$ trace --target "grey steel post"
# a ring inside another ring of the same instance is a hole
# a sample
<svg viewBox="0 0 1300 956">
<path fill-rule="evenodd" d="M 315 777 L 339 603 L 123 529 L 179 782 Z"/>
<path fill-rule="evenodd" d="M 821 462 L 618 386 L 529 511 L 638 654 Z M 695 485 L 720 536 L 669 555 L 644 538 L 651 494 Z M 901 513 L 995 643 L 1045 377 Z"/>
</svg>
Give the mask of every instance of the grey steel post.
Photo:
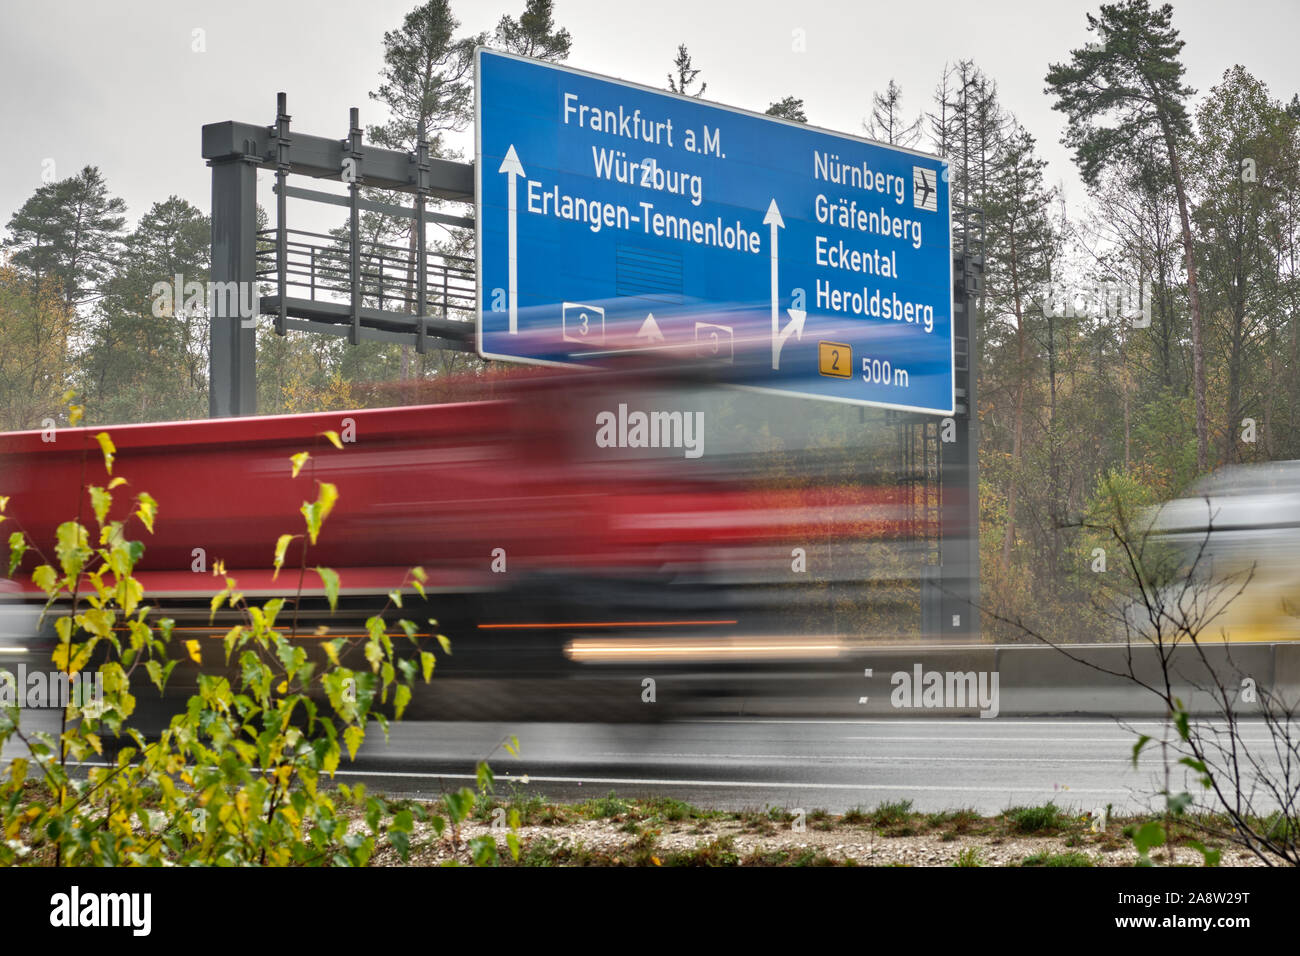
<svg viewBox="0 0 1300 956">
<path fill-rule="evenodd" d="M 361 340 L 361 327 L 360 310 L 363 291 L 360 284 L 359 215 L 358 203 L 361 174 L 361 130 L 359 126 L 359 110 L 354 107 L 350 111 L 349 149 L 354 163 L 349 191 L 350 211 L 350 283 L 351 327 L 349 343 L 356 346 Z"/>
<path fill-rule="evenodd" d="M 354 345 L 363 338 L 405 342 L 403 333 L 394 332 L 382 316 L 391 309 L 391 297 L 385 295 L 384 310 L 365 309 L 360 264 L 359 208 L 411 215 L 410 210 L 393 210 L 389 204 L 371 202 L 359 196 L 362 185 L 424 195 L 423 220 L 470 227 L 472 220 L 426 209 L 429 198 L 473 202 L 473 165 L 430 157 L 426 146 L 423 160 L 408 153 L 363 144 L 358 110 L 353 109 L 347 138 L 323 137 L 297 131 L 291 134 L 285 99 L 279 99 L 276 122 L 271 125 L 226 121 L 203 126 L 201 154 L 213 171 L 211 281 L 234 284 L 235 294 L 218 296 L 219 301 L 248 301 L 237 290 L 257 293 L 256 169 L 265 168 L 277 173 L 276 280 L 279 294 L 259 301 L 276 320 L 277 330 L 296 329 L 346 335 Z M 308 249 L 311 298 L 300 299 L 287 295 L 287 234 L 286 199 L 292 197 L 350 206 L 350 305 L 316 300 L 319 285 L 332 292 L 342 290 L 338 257 L 313 245 Z M 241 328 L 241 317 L 213 315 L 211 324 L 210 413 L 213 417 L 256 414 L 255 328 Z M 463 323 L 448 321 L 444 273 L 444 318 L 428 317 L 428 269 L 426 248 L 420 288 L 425 298 L 415 332 L 435 337 L 438 347 L 473 351 L 472 337 Z M 336 181 L 351 166 L 348 199 L 288 185 L 289 174 Z M 403 318 L 409 321 L 409 304 L 402 307 Z"/>
<path fill-rule="evenodd" d="M 256 229 L 256 171 L 260 158 L 252 140 L 244 140 L 241 146 L 221 156 L 213 156 L 208 163 L 212 167 L 211 266 L 211 283 L 235 283 L 232 289 L 256 288 L 255 261 Z M 239 309 L 231 316 L 210 315 L 211 358 L 209 392 L 210 417 L 250 416 L 256 413 L 255 349 L 255 327 L 243 328 Z M 235 296 L 215 296 L 218 301 L 244 301 L 238 291 Z"/>
<path fill-rule="evenodd" d="M 277 96 L 276 150 L 277 162 L 276 186 L 277 198 L 277 247 L 276 251 L 278 311 L 275 322 L 275 331 L 281 336 L 286 335 L 287 303 L 287 175 L 290 167 L 289 156 L 291 143 L 289 131 L 291 118 L 287 112 L 287 95 L 281 91 Z"/>
<path fill-rule="evenodd" d="M 416 254 L 417 258 L 416 271 L 416 309 L 417 317 L 416 348 L 417 354 L 425 354 L 427 347 L 427 336 L 425 318 L 427 311 L 427 270 L 425 226 L 425 202 L 428 189 L 429 155 L 427 140 L 422 129 L 417 143 L 416 166 L 415 226 L 417 233 Z"/>
<path fill-rule="evenodd" d="M 983 254 L 982 212 L 963 210 L 960 244 L 954 251 L 954 334 L 956 343 L 958 410 L 954 417 L 953 441 L 940 441 L 941 522 L 939 584 L 939 634 L 977 640 L 980 630 L 978 456 L 979 443 L 977 394 L 978 362 L 975 304 L 982 287 Z"/>
</svg>

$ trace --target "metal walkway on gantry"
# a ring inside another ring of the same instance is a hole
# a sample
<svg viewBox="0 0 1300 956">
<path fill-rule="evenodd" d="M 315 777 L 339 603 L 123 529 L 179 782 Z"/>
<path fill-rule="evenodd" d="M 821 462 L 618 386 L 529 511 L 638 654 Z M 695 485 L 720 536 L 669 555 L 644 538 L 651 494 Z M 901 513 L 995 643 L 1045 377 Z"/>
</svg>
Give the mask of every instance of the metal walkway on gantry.
<svg viewBox="0 0 1300 956">
<path fill-rule="evenodd" d="M 473 219 L 428 209 L 430 200 L 474 201 L 473 165 L 431 157 L 423 137 L 411 153 L 363 144 L 358 109 L 351 109 L 348 135 L 338 140 L 294 132 L 283 93 L 278 95 L 276 123 L 266 126 L 229 121 L 202 127 L 202 154 L 213 171 L 211 282 L 273 291 L 258 298 L 260 314 L 273 316 L 278 334 L 297 329 L 346 336 L 352 344 L 370 340 L 413 345 L 420 354 L 429 348 L 472 350 L 475 300 L 474 259 L 427 248 L 427 223 L 472 229 Z M 256 345 L 254 323 L 240 316 L 211 316 L 210 415 L 219 417 L 255 414 Z M 341 206 L 349 210 L 347 227 L 331 235 L 288 228 L 287 200 L 291 198 Z M 402 247 L 362 236 L 363 212 L 413 221 L 412 242 Z M 273 228 L 257 229 L 257 170 L 275 170 L 276 218 Z M 290 175 L 340 182 L 348 188 L 346 196 L 289 184 Z M 363 195 L 365 187 L 412 195 L 408 207 Z"/>
</svg>

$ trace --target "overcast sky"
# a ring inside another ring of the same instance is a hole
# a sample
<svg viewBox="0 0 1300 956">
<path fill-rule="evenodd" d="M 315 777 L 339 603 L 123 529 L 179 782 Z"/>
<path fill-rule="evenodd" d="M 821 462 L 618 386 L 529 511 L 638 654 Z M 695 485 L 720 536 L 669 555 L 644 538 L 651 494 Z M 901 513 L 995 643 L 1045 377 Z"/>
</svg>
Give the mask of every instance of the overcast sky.
<svg viewBox="0 0 1300 956">
<path fill-rule="evenodd" d="M 225 119 L 272 124 L 277 90 L 287 91 L 295 129 L 344 138 L 350 105 L 360 106 L 363 125 L 384 118 L 367 94 L 377 86 L 384 31 L 398 27 L 414 0 L 220 0 L 118 0 L 5 0 L 0 36 L 0 125 L 5 144 L 0 159 L 0 226 L 41 183 L 42 163 L 51 158 L 60 179 L 91 163 L 100 167 L 113 193 L 126 199 L 132 224 L 154 202 L 176 193 L 208 212 L 211 180 L 200 154 L 200 126 Z M 864 0 L 657 0 L 633 3 L 614 0 L 556 0 L 556 19 L 574 35 L 571 66 L 663 88 L 677 44 L 686 41 L 708 87 L 707 99 L 757 110 L 789 94 L 805 99 L 809 120 L 820 126 L 861 135 L 872 92 L 897 79 L 909 114 L 926 109 L 945 63 L 969 56 L 998 82 L 1003 103 L 1037 136 L 1053 182 L 1061 182 L 1074 206 L 1083 196 L 1068 150 L 1059 144 L 1063 122 L 1043 90 L 1047 67 L 1087 41 L 1085 15 L 1096 3 L 933 0 L 891 3 Z M 1234 63 L 1242 63 L 1283 100 L 1300 90 L 1295 44 L 1300 34 L 1300 4 L 1293 0 L 1178 0 L 1173 21 L 1186 43 L 1187 80 L 1202 94 Z M 466 32 L 490 30 L 503 13 L 519 14 L 524 0 L 461 0 L 452 4 Z M 204 30 L 205 52 L 192 51 L 194 30 Z M 792 49 L 795 30 L 805 31 L 806 52 Z M 268 189 L 258 198 L 269 207 L 272 197 Z"/>
</svg>

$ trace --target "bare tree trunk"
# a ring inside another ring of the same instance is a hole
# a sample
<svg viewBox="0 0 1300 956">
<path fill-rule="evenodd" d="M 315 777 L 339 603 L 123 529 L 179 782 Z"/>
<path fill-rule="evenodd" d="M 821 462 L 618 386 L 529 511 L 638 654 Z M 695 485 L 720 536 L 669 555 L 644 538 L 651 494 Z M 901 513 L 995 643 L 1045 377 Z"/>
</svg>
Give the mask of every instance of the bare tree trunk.
<svg viewBox="0 0 1300 956">
<path fill-rule="evenodd" d="M 1191 321 L 1193 364 L 1193 388 L 1196 408 L 1197 462 L 1198 471 L 1204 473 L 1208 468 L 1208 421 L 1204 351 L 1200 302 L 1194 244 L 1182 171 L 1173 144 L 1171 132 L 1166 130 L 1165 136 L 1179 208 L 1188 284 L 1188 290 Z"/>
<path fill-rule="evenodd" d="M 1004 570 L 1009 567 L 1015 535 L 1018 484 L 1023 445 L 1024 421 L 1024 403 L 1026 387 L 1026 377 L 1025 370 L 1027 342 L 1018 278 L 1016 243 L 1012 232 L 1009 257 L 1016 323 L 1017 351 L 1016 385 L 1013 418 L 1012 474 L 1008 485 L 1007 506 L 1007 522 L 1002 545 L 1002 562 Z"/>
<path fill-rule="evenodd" d="M 1123 402 L 1124 436 L 1124 473 L 1128 475 L 1131 465 L 1131 413 L 1130 380 L 1129 370 L 1127 364 L 1127 330 L 1121 330 L 1121 343 L 1120 347 L 1121 367 L 1121 383 Z"/>
</svg>

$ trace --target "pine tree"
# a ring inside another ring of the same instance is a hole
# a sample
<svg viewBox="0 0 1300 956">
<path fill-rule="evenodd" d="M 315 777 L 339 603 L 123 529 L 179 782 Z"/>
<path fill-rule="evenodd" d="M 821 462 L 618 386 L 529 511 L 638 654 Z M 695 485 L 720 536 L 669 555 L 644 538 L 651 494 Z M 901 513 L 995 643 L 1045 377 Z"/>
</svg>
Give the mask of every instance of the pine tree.
<svg viewBox="0 0 1300 956">
<path fill-rule="evenodd" d="M 922 117 L 918 116 L 909 125 L 902 114 L 902 91 L 892 77 L 888 83 L 885 93 L 874 93 L 872 99 L 873 103 L 871 115 L 864 126 L 869 137 L 884 143 L 912 148 L 921 138 Z"/>
<path fill-rule="evenodd" d="M 1204 306 L 1209 340 L 1218 337 L 1221 360 L 1215 365 L 1226 370 L 1226 393 L 1223 399 L 1222 461 L 1239 461 L 1242 447 L 1237 435 L 1247 402 L 1256 408 L 1264 407 L 1264 387 L 1250 392 L 1258 371 L 1268 369 L 1275 350 L 1264 348 L 1280 324 L 1275 319 L 1280 310 L 1268 277 L 1276 270 L 1266 239 L 1281 193 L 1271 186 L 1280 183 L 1279 168 L 1286 162 L 1285 137 L 1280 135 L 1283 107 L 1270 99 L 1266 87 L 1239 65 L 1225 72 L 1222 83 L 1212 88 L 1197 112 L 1198 141 L 1188 161 L 1189 175 L 1202 199 L 1193 213 L 1202 250 Z"/>
<path fill-rule="evenodd" d="M 197 418 L 206 415 L 209 341 L 206 299 L 200 303 L 192 302 L 184 287 L 193 281 L 206 290 L 210 263 L 210 221 L 200 210 L 176 195 L 153 205 L 126 239 L 116 268 L 104 285 L 104 294 L 94 308 L 83 348 L 77 356 L 77 385 L 87 399 L 88 421 L 117 422 Z M 182 295 L 178 301 L 174 293 L 175 276 L 180 276 Z M 171 291 L 165 296 L 155 294 L 159 282 Z"/>
<path fill-rule="evenodd" d="M 89 165 L 73 177 L 40 187 L 11 218 L 8 224 L 10 236 L 4 247 L 11 253 L 12 264 L 38 279 L 53 278 L 58 284 L 66 304 L 74 307 L 99 295 L 101 284 L 111 270 L 119 249 L 124 222 L 125 203 L 119 198 L 110 196 L 98 168 Z"/>
<path fill-rule="evenodd" d="M 971 60 L 962 60 L 952 67 L 947 67 L 935 92 L 937 112 L 929 114 L 932 139 L 939 154 L 951 162 L 953 202 L 964 206 L 979 207 L 987 190 L 990 165 L 1008 121 L 999 103 L 996 84 Z"/>
<path fill-rule="evenodd" d="M 1162 149 L 1176 194 L 1182 232 L 1191 322 L 1198 471 L 1208 469 L 1208 416 L 1204 338 L 1195 246 L 1182 155 L 1192 131 L 1185 101 L 1195 91 L 1181 83 L 1184 69 L 1179 57 L 1184 44 L 1171 24 L 1172 8 L 1168 3 L 1153 11 L 1146 0 L 1127 0 L 1119 4 L 1103 4 L 1099 16 L 1087 15 L 1088 27 L 1100 40 L 1072 52 L 1069 64 L 1052 64 L 1046 78 L 1049 92 L 1057 96 L 1054 108 L 1068 115 L 1068 131 L 1063 143 L 1074 146 L 1076 160 L 1085 183 L 1096 183 L 1103 168 L 1125 159 L 1140 162 L 1152 145 Z"/>
<path fill-rule="evenodd" d="M 986 227 L 986 282 L 989 305 L 1000 323 L 1010 326 L 1011 347 L 1007 348 L 1001 378 L 1011 378 L 1011 435 L 1010 464 L 1002 554 L 1003 565 L 1009 567 L 1016 536 L 1020 488 L 1027 483 L 1024 466 L 1029 395 L 1039 352 L 1036 342 L 1038 319 L 1034 305 L 1040 290 L 1049 277 L 1055 239 L 1049 216 L 1055 194 L 1044 186 L 1046 161 L 1037 155 L 1035 138 L 1017 123 L 1000 144 L 991 169 L 984 204 Z"/>
<path fill-rule="evenodd" d="M 369 138 L 380 146 L 415 153 L 421 137 L 427 139 L 432 156 L 449 156 L 443 145 L 443 134 L 463 129 L 473 117 L 473 53 L 475 46 L 486 43 L 487 34 L 457 38 L 460 23 L 452 13 L 449 0 L 429 0 L 406 15 L 401 28 L 384 34 L 384 65 L 379 89 L 371 94 L 371 98 L 385 104 L 390 114 L 389 122 L 369 129 Z M 394 224 L 407 234 L 408 258 L 407 289 L 415 289 L 416 227 L 413 219 Z M 410 349 L 402 347 L 402 378 L 409 373 Z M 409 196 L 398 194 L 382 196 L 390 202 L 407 204 Z M 413 292 L 406 310 L 413 314 L 417 306 Z"/>
<path fill-rule="evenodd" d="M 692 85 L 697 82 L 698 75 L 701 71 L 692 67 L 692 58 L 683 42 L 679 45 L 674 63 L 676 74 L 675 79 L 673 74 L 668 74 L 668 87 L 671 92 L 698 97 L 703 96 L 708 84 L 700 80 L 698 90 L 691 91 Z"/>
<path fill-rule="evenodd" d="M 801 123 L 808 123 L 804 108 L 804 100 L 788 96 L 781 100 L 771 103 L 765 111 L 767 115 L 775 116 Z"/>
<path fill-rule="evenodd" d="M 456 34 L 460 24 L 451 11 L 450 0 L 429 0 L 405 16 L 401 29 L 385 32 L 381 85 L 369 96 L 387 107 L 391 117 L 387 123 L 368 129 L 368 138 L 379 146 L 413 152 L 421 135 L 439 147 L 443 133 L 463 130 L 473 117 L 473 49 L 486 39 L 486 35 L 457 39 Z"/>
<path fill-rule="evenodd" d="M 0 263 L 0 432 L 41 427 L 45 418 L 58 420 L 63 411 L 62 394 L 71 385 L 73 368 L 69 347 L 73 331 L 73 310 L 64 301 L 63 290 L 53 276 L 37 279 L 8 264 Z"/>
<path fill-rule="evenodd" d="M 553 0 L 527 0 L 524 11 L 517 20 L 505 14 L 499 22 L 494 33 L 494 44 L 508 52 L 550 61 L 563 61 L 568 57 L 572 43 L 571 35 L 567 29 L 555 27 L 553 15 Z"/>
</svg>

